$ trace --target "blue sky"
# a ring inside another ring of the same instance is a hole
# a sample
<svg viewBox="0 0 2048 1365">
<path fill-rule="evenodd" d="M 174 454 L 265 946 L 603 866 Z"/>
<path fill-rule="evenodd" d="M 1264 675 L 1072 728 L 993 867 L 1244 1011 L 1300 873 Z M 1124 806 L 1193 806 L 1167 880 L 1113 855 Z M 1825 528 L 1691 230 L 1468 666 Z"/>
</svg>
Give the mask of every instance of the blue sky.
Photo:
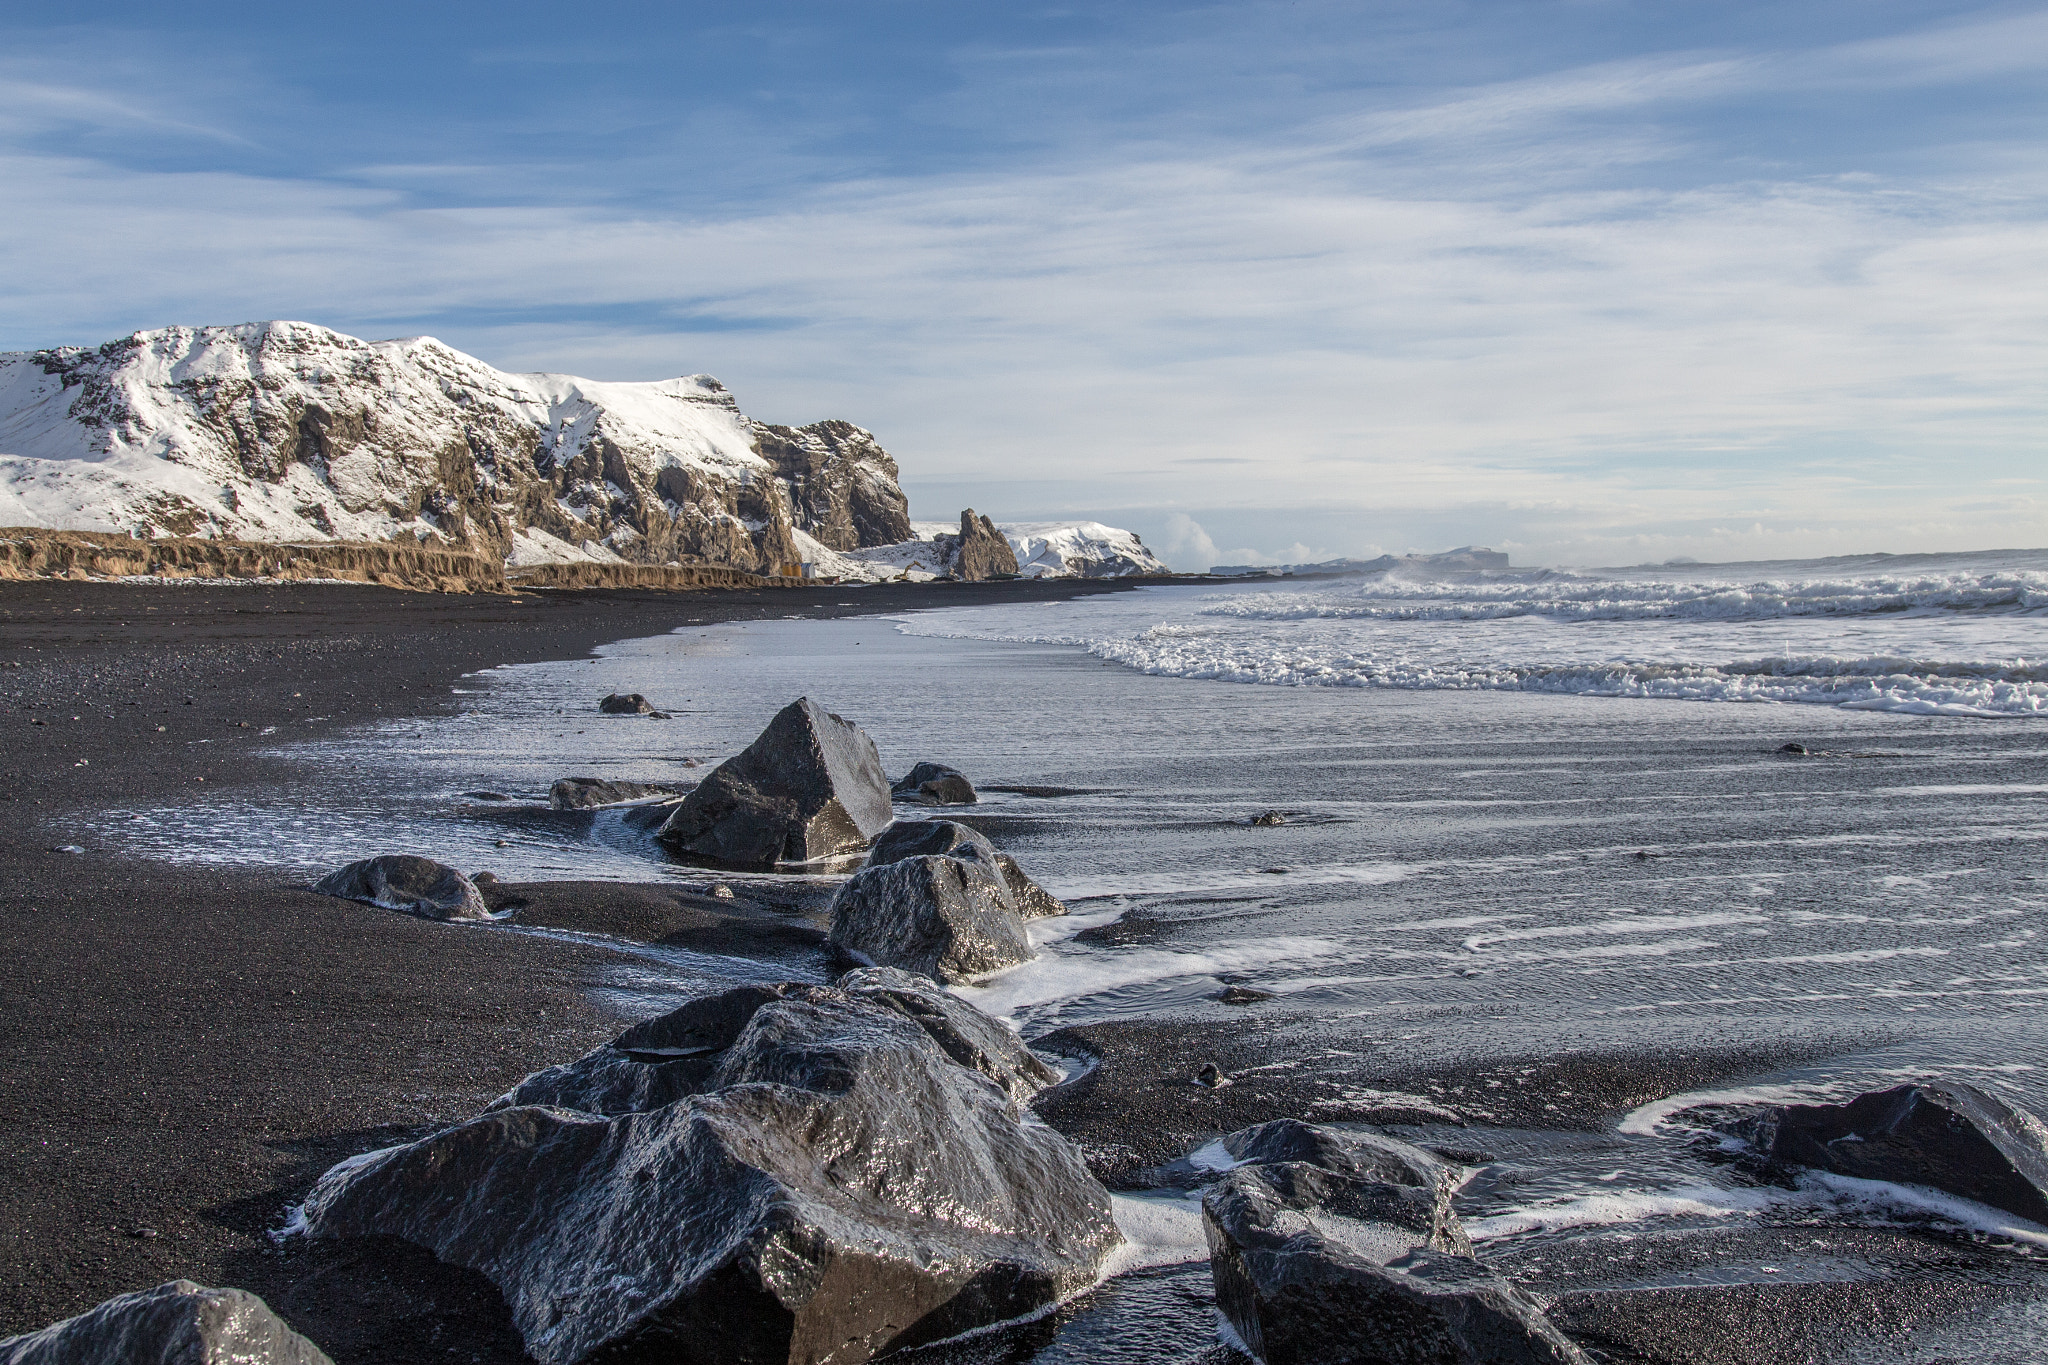
<svg viewBox="0 0 2048 1365">
<path fill-rule="evenodd" d="M 9 7 L 0 22 L 0 349 L 97 342 L 143 327 L 295 316 L 370 337 L 430 333 L 498 365 L 620 379 L 712 372 L 769 421 L 843 416 L 874 429 L 901 461 L 917 515 L 945 518 L 967 502 L 1006 519 L 1090 516 L 1136 527 L 1181 566 L 1494 543 L 1522 562 L 1606 563 L 2048 544 L 2048 81 L 2048 7 L 1886 3 L 1303 3 L 1044 7 L 1014 4 L 462 5 Z"/>
</svg>

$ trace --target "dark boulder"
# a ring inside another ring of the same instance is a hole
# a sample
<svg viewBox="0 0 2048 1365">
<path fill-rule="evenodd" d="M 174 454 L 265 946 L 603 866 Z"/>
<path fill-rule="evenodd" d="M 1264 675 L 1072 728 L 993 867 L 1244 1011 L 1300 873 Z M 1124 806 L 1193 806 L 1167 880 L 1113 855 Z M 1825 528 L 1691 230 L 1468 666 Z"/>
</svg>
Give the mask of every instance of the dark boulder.
<svg viewBox="0 0 2048 1365">
<path fill-rule="evenodd" d="M 659 714 L 658 710 L 640 693 L 608 695 L 599 702 L 599 710 L 605 714 L 648 715 Z"/>
<path fill-rule="evenodd" d="M 1981 1090 L 1963 1083 L 1946 1082 L 1902 1086 L 1864 1094 L 1842 1105 L 1782 1105 L 1730 1126 L 1769 1162 L 1777 1165 L 1820 1169 L 1857 1178 L 1926 1186 L 1995 1207 L 2034 1222 L 2048 1224 L 2048 1125 Z"/>
<path fill-rule="evenodd" d="M 570 777 L 556 780 L 550 788 L 549 807 L 555 810 L 585 810 L 658 796 L 673 795 L 684 789 L 675 784 L 639 782 L 588 777 Z"/>
<path fill-rule="evenodd" d="M 1020 571 L 1013 547 L 988 517 L 976 514 L 972 508 L 962 511 L 957 547 L 953 551 L 955 577 L 965 581 L 978 581 L 999 576 L 1014 576 Z"/>
<path fill-rule="evenodd" d="M 1584 1359 L 1527 1295 L 1468 1256 L 1469 1244 L 1448 1207 L 1447 1168 L 1427 1153 L 1396 1141 L 1282 1121 L 1232 1135 L 1224 1145 L 1249 1160 L 1204 1194 L 1203 1215 L 1219 1309 L 1239 1338 L 1268 1365 L 1353 1365 L 1358 1362 L 1399 1362 L 1403 1365 L 1574 1365 Z"/>
<path fill-rule="evenodd" d="M 920 762 L 904 777 L 891 786 L 892 795 L 913 799 L 927 805 L 978 804 L 978 794 L 970 781 L 959 771 L 948 766 L 929 762 Z"/>
<path fill-rule="evenodd" d="M 734 866 L 769 869 L 779 862 L 805 862 L 858 851 L 887 827 L 892 818 L 888 786 L 873 742 L 854 725 L 824 710 L 805 698 L 786 706 L 746 750 L 719 766 L 679 804 L 657 835 L 671 851 Z"/>
<path fill-rule="evenodd" d="M 848 1364 L 1036 1312 L 1090 1285 L 1119 1239 L 1107 1195 L 1063 1136 L 1033 1122 L 983 1073 L 958 1064 L 926 1025 L 875 1001 L 907 991 L 902 981 L 853 975 L 848 988 L 792 987 L 755 1007 L 698 1092 L 652 1111 L 610 1115 L 531 1105 L 504 1106 L 418 1142 L 347 1160 L 323 1176 L 304 1204 L 305 1229 L 316 1238 L 390 1233 L 430 1249 L 441 1261 L 478 1270 L 500 1288 L 532 1356 L 543 1365 L 641 1358 L 742 1365 L 831 1360 Z M 726 1004 L 642 1029 L 638 1044 L 713 1045 L 723 1035 Z"/>
<path fill-rule="evenodd" d="M 333 1365 L 328 1356 L 275 1315 L 260 1297 L 242 1289 L 205 1287 L 184 1279 L 109 1299 L 85 1313 L 31 1333 L 0 1340 L 0 1365 L 261 1365 Z"/>
<path fill-rule="evenodd" d="M 439 920 L 478 920 L 492 917 L 483 897 L 471 880 L 456 870 L 430 859 L 409 855 L 386 855 L 351 863 L 317 880 L 310 889 L 321 894 L 354 900 Z"/>
<path fill-rule="evenodd" d="M 960 983 L 1028 960 L 1034 955 L 1025 926 L 997 864 L 973 856 L 971 847 L 962 855 L 922 855 L 864 868 L 841 886 L 832 903 L 831 942 L 857 959 L 876 966 L 899 967 L 943 981 Z"/>
<path fill-rule="evenodd" d="M 967 826 L 951 821 L 930 820 L 926 821 L 898 821 L 875 840 L 863 867 L 881 866 L 907 857 L 928 855 L 971 856 L 981 861 L 994 860 L 1019 915 L 1026 920 L 1066 914 L 1068 908 L 1025 874 L 1011 855 L 996 849 L 986 837 Z M 970 846 L 976 851 L 971 855 L 960 852 Z"/>
<path fill-rule="evenodd" d="M 1276 810 L 1267 810 L 1249 819 L 1248 824 L 1257 827 L 1276 827 L 1287 824 L 1287 817 L 1283 812 Z"/>
</svg>

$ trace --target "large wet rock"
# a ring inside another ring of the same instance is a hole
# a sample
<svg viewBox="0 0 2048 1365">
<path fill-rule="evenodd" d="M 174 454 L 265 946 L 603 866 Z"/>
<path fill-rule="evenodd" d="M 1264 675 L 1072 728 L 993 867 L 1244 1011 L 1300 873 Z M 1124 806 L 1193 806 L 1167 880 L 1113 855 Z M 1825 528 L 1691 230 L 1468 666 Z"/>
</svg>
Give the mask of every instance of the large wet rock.
<svg viewBox="0 0 2048 1365">
<path fill-rule="evenodd" d="M 861 870 L 841 887 L 832 905 L 831 942 L 855 958 L 871 965 L 898 967 L 942 981 L 960 983 L 1030 960 L 1034 953 L 1024 924 L 995 865 L 957 856 L 919 856 Z"/>
<path fill-rule="evenodd" d="M 206 1287 L 180 1279 L 149 1290 L 119 1295 L 80 1315 L 31 1333 L 0 1340 L 0 1365 L 330 1365 L 330 1357 L 279 1319 L 260 1297 L 242 1289 Z"/>
<path fill-rule="evenodd" d="M 878 838 L 862 869 L 841 886 L 832 903 L 831 941 L 853 956 L 874 965 L 899 967 L 944 981 L 961 983 L 1034 957 L 1025 923 L 1027 917 L 1064 913 L 1065 907 L 1040 889 L 982 835 L 965 826 L 945 821 L 898 821 Z"/>
<path fill-rule="evenodd" d="M 386 855 L 351 863 L 317 880 L 310 889 L 321 894 L 360 901 L 437 920 L 480 920 L 492 917 L 484 898 L 470 878 L 452 868 L 431 859 L 410 855 Z"/>
<path fill-rule="evenodd" d="M 1455 1173 L 1431 1154 L 1394 1139 L 1318 1128 L 1289 1120 L 1261 1125 L 1224 1139 L 1225 1150 L 1244 1163 L 1204 1193 L 1203 1214 L 1219 1308 L 1234 1331 L 1267 1365 L 1353 1365 L 1357 1362 L 1400 1362 L 1404 1365 L 1556 1365 L 1583 1360 L 1579 1352 L 1544 1315 L 1541 1305 L 1470 1256 L 1470 1244 L 1450 1207 Z"/>
<path fill-rule="evenodd" d="M 555 810 L 586 810 L 659 796 L 672 796 L 682 789 L 675 784 L 663 783 L 649 783 L 592 777 L 571 777 L 556 780 L 550 787 L 549 806 Z"/>
<path fill-rule="evenodd" d="M 1012 905 L 1025 920 L 1067 914 L 1067 907 L 1025 874 L 1011 855 L 995 848 L 985 836 L 969 827 L 949 820 L 897 821 L 873 843 L 863 867 L 876 867 L 911 857 L 928 855 L 969 856 L 982 861 L 993 859 L 1010 894 Z M 962 851 L 971 847 L 975 851 L 970 855 Z"/>
<path fill-rule="evenodd" d="M 1104 1191 L 1066 1140 L 1042 1125 L 1024 1122 L 1018 1105 L 983 1070 L 958 1063 L 933 1028 L 881 999 L 928 1000 L 923 987 L 896 974 L 852 974 L 837 987 L 785 986 L 653 1020 L 622 1037 L 659 1067 L 705 1054 L 742 1013 L 747 1018 L 694 1093 L 656 1109 L 615 1114 L 509 1104 L 413 1144 L 355 1158 L 327 1172 L 306 1200 L 305 1227 L 315 1237 L 393 1233 L 490 1278 L 502 1291 L 532 1355 L 543 1365 L 636 1359 L 755 1365 L 859 1361 L 1041 1309 L 1088 1286 L 1119 1239 Z"/>
<path fill-rule="evenodd" d="M 860 851 L 893 819 L 889 791 L 874 744 L 859 728 L 803 698 L 785 707 L 747 749 L 721 765 L 683 800 L 658 833 L 659 840 L 676 852 L 740 867 L 770 868 L 779 862 L 802 862 Z"/>
<path fill-rule="evenodd" d="M 1995 1207 L 2037 1223 L 2048 1224 L 2048 1124 L 1968 1084 L 1945 1082 L 1901 1086 L 1862 1095 L 1842 1105 L 1780 1105 L 1735 1127 L 1766 1160 L 1779 1165 L 1815 1168 L 1858 1178 L 1927 1186 Z"/>
<path fill-rule="evenodd" d="M 1379 1134 L 1327 1128 L 1285 1118 L 1236 1132 L 1221 1140 L 1225 1151 L 1244 1168 L 1254 1168 L 1266 1187 L 1291 1208 L 1315 1208 L 1337 1217 L 1391 1225 L 1398 1252 L 1417 1245 L 1468 1256 L 1473 1250 L 1452 1205 L 1462 1181 L 1459 1170 L 1417 1146 Z"/>
<path fill-rule="evenodd" d="M 909 798 L 927 805 L 978 804 L 978 795 L 970 780 L 956 769 L 932 762 L 920 762 L 891 787 L 892 795 Z"/>
<path fill-rule="evenodd" d="M 610 694 L 599 701 L 599 710 L 606 714 L 630 714 L 651 715 L 660 713 L 641 693 L 626 694 Z"/>
</svg>

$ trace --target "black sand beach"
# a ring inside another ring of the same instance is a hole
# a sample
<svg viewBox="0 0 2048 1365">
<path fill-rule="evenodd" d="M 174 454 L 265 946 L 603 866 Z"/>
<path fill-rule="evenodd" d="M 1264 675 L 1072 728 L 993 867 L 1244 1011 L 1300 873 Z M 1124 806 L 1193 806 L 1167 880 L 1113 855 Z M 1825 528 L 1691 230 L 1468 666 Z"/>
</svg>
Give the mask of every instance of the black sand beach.
<svg viewBox="0 0 2048 1365">
<path fill-rule="evenodd" d="M 8 1058 L 0 1197 L 0 1335 L 178 1276 L 255 1290 L 341 1364 L 523 1358 L 492 1285 L 397 1242 L 273 1241 L 288 1207 L 334 1161 L 465 1117 L 524 1076 L 614 1035 L 622 954 L 521 930 L 569 930 L 745 960 L 726 969 L 818 980 L 835 968 L 817 927 L 823 881 L 740 878 L 735 898 L 710 897 L 693 869 L 596 867 L 588 820 L 531 804 L 553 775 L 648 754 L 731 752 L 763 709 L 807 689 L 860 717 L 892 767 L 946 757 L 992 779 L 984 805 L 948 811 L 1011 849 L 1075 907 L 1068 938 L 976 999 L 1041 1046 L 1093 1064 L 1035 1104 L 1111 1188 L 1144 1200 L 1206 1179 L 1186 1158 L 1227 1131 L 1281 1116 L 1377 1126 L 1473 1168 L 1460 1202 L 1488 1263 L 1555 1304 L 1561 1323 L 1615 1361 L 1920 1361 L 1918 1342 L 1950 1359 L 2010 1362 L 2042 1295 L 2031 1249 L 1900 1210 L 1725 1178 L 1713 1145 L 1623 1120 L 1665 1096 L 1740 1105 L 1814 1078 L 1988 1075 L 2025 1097 L 2037 1083 L 2030 938 L 2041 841 L 2038 744 L 2027 726 L 1840 710 L 1464 692 L 1259 687 L 1142 675 L 1066 647 L 929 639 L 821 619 L 1114 591 L 1080 583 L 460 599 L 341 587 L 160 589 L 60 583 L 0 587 L 10 878 L 0 904 Z M 1026 1327 L 927 1351 L 927 1365 L 1224 1359 L 1200 1254 L 1124 1276 Z M 505 885 L 523 904 L 506 932 L 435 924 L 303 891 L 310 862 L 369 853 L 362 830 L 420 828 L 470 852 L 563 880 Z M 579 715 L 609 690 L 692 700 L 675 722 L 584 735 Z M 526 802 L 468 804 L 453 785 L 518 770 Z M 516 858 L 525 822 L 551 839 L 581 819 L 559 856 Z M 377 776 L 382 824 L 329 816 Z M 577 659 L 620 640 L 589 663 L 459 679 L 501 663 Z M 351 725 L 346 761 L 313 761 L 316 749 Z M 150 831 L 152 859 L 119 853 L 125 831 Z M 180 824 L 199 859 L 178 862 L 163 832 Z M 294 822 L 330 818 L 326 836 L 299 839 Z"/>
<path fill-rule="evenodd" d="M 526 937 L 465 932 L 310 893 L 272 872 L 172 865 L 52 849 L 51 817 L 159 798 L 203 782 L 211 789 L 285 784 L 291 775 L 253 753 L 266 726 L 300 739 L 363 720 L 441 708 L 459 674 L 501 663 L 577 656 L 603 641 L 658 634 L 682 623 L 836 615 L 1116 590 L 1112 585 L 1064 582 L 676 594 L 612 592 L 457 598 L 342 586 L 168 587 L 29 581 L 0 585 L 0 722 L 7 736 L 0 808 L 0 1108 L 0 1336 L 31 1330 L 119 1293 L 180 1277 L 256 1290 L 339 1361 L 520 1359 L 518 1343 L 489 1284 L 398 1246 L 280 1254 L 268 1238 L 290 1200 L 332 1161 L 471 1111 L 530 1071 L 574 1055 L 617 1029 L 580 990 L 595 951 Z M 612 912 L 629 919 L 679 911 L 621 902 Z"/>
</svg>

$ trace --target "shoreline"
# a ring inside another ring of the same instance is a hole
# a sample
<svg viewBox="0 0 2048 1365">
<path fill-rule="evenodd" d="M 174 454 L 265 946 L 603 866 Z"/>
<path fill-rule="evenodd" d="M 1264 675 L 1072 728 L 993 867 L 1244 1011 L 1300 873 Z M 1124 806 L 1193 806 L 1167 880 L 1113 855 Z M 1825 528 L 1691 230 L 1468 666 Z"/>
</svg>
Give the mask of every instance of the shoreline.
<svg viewBox="0 0 2048 1365">
<path fill-rule="evenodd" d="M 481 1279 L 387 1247 L 278 1252 L 269 1240 L 288 1200 L 332 1161 L 469 1113 L 529 1072 L 576 1055 L 617 1030 L 584 989 L 609 952 L 531 935 L 448 934 L 446 926 L 306 892 L 272 868 L 180 865 L 53 849 L 52 818 L 180 793 L 286 788 L 296 775 L 251 750 L 447 706 L 460 675 L 497 664 L 576 658 L 605 643 L 662 634 L 676 626 L 792 616 L 847 617 L 981 601 L 1046 600 L 1129 589 L 1127 584 L 1082 580 L 714 592 L 555 591 L 518 597 L 452 597 L 337 585 L 129 585 L 31 580 L 0 584 L 0 724 L 9 727 L 0 804 L 0 1046 L 12 1060 L 0 1076 L 0 1336 L 37 1329 L 119 1293 L 180 1277 L 253 1289 L 343 1360 L 447 1359 L 435 1336 L 475 1341 L 482 1359 L 523 1358 L 495 1293 Z"/>
</svg>

